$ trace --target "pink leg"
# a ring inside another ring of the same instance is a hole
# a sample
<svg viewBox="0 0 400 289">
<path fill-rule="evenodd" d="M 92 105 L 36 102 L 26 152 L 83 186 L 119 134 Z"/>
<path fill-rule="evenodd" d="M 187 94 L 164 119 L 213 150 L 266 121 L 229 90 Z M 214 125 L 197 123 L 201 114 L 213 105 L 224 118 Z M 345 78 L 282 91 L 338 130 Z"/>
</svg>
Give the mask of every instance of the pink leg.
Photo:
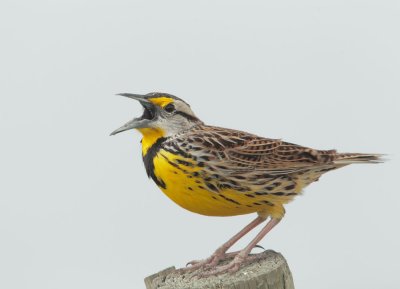
<svg viewBox="0 0 400 289">
<path fill-rule="evenodd" d="M 237 271 L 240 267 L 240 265 L 251 259 L 249 255 L 251 251 L 265 236 L 269 231 L 279 223 L 281 219 L 272 218 L 266 225 L 259 233 L 244 249 L 239 252 L 231 262 L 226 265 L 217 268 L 209 272 L 203 273 L 202 276 L 208 276 L 223 273 L 228 271 L 232 273 Z"/>
<path fill-rule="evenodd" d="M 236 243 L 240 239 L 249 232 L 257 226 L 267 219 L 259 216 L 255 219 L 238 233 L 221 246 L 208 258 L 204 260 L 196 260 L 188 262 L 187 265 L 192 265 L 189 267 L 180 270 L 189 271 L 194 270 L 198 268 L 206 266 L 209 267 L 213 267 L 217 265 L 220 260 L 226 258 L 226 251 Z"/>
</svg>

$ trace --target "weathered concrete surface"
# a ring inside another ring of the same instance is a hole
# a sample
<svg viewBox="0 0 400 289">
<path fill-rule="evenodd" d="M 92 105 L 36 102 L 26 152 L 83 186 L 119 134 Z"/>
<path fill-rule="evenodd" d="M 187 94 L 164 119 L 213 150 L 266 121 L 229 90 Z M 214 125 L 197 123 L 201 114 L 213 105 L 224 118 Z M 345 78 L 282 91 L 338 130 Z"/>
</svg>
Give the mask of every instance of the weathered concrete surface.
<svg viewBox="0 0 400 289">
<path fill-rule="evenodd" d="M 160 272 L 150 276 L 145 279 L 146 288 L 149 289 L 294 289 L 292 276 L 286 261 L 280 253 L 269 250 L 259 254 L 260 258 L 252 263 L 242 267 L 239 271 L 233 274 L 224 274 L 203 278 L 193 277 L 194 273 L 200 272 L 196 271 L 189 273 L 181 274 L 175 271 L 175 267 L 168 268 Z"/>
</svg>

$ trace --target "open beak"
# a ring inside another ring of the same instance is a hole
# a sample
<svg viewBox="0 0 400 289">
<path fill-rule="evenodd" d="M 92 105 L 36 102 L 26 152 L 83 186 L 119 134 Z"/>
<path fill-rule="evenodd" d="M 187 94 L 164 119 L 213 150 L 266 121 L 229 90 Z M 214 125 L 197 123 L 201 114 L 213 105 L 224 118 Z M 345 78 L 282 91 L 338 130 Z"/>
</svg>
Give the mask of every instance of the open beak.
<svg viewBox="0 0 400 289">
<path fill-rule="evenodd" d="M 119 128 L 113 131 L 110 135 L 114 135 L 121 132 L 136 128 L 143 128 L 148 127 L 148 124 L 154 120 L 156 112 L 156 108 L 154 104 L 149 101 L 145 95 L 134 94 L 126 93 L 119 93 L 121 94 L 116 94 L 119 95 L 124 96 L 129 98 L 137 100 L 141 103 L 144 108 L 144 111 L 142 116 L 138 118 L 134 118 L 134 119 L 128 122 Z"/>
</svg>

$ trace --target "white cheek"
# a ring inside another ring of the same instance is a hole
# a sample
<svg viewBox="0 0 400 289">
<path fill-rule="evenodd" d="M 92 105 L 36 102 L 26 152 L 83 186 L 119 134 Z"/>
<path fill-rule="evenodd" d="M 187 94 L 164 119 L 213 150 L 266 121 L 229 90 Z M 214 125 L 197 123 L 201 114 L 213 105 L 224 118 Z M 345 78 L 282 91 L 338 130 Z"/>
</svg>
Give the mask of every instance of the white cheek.
<svg viewBox="0 0 400 289">
<path fill-rule="evenodd" d="M 179 117 L 174 117 L 167 122 L 166 120 L 161 126 L 163 128 L 166 135 L 167 136 L 172 136 L 177 134 L 181 132 L 186 129 L 189 125 L 188 121 L 186 119 Z"/>
</svg>

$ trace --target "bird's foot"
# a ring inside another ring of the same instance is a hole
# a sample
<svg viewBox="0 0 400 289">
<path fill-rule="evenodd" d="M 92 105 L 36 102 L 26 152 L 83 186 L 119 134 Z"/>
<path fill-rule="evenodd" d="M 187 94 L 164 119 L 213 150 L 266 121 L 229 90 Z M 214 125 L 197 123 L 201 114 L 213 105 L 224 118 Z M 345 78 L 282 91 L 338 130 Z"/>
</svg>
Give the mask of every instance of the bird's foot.
<svg viewBox="0 0 400 289">
<path fill-rule="evenodd" d="M 198 269 L 212 269 L 216 267 L 220 262 L 231 259 L 235 258 L 238 254 L 242 252 L 244 257 L 237 257 L 240 258 L 245 259 L 250 261 L 255 260 L 258 255 L 246 255 L 243 251 L 237 251 L 226 253 L 222 248 L 218 248 L 209 258 L 202 260 L 193 260 L 187 263 L 185 268 L 177 269 L 181 273 L 192 272 Z M 262 246 L 256 245 L 255 247 L 265 250 Z M 201 272 L 197 272 L 195 275 L 203 274 Z M 235 261 L 233 260 L 231 263 Z"/>
<path fill-rule="evenodd" d="M 200 278 L 202 277 L 206 277 L 213 276 L 225 273 L 234 273 L 238 271 L 242 265 L 244 265 L 261 258 L 265 255 L 261 254 L 251 255 L 244 254 L 244 252 L 233 252 L 237 254 L 236 255 L 233 259 L 233 260 L 226 264 L 218 267 L 215 267 L 208 271 L 202 272 L 198 274 L 197 274 Z"/>
<path fill-rule="evenodd" d="M 182 268 L 178 270 L 183 273 L 188 272 L 189 272 L 202 268 L 213 268 L 217 266 L 219 262 L 227 259 L 232 258 L 237 255 L 240 251 L 228 253 L 223 252 L 223 250 L 217 249 L 209 258 L 202 260 L 193 260 L 189 262 L 186 264 L 186 268 Z"/>
</svg>

